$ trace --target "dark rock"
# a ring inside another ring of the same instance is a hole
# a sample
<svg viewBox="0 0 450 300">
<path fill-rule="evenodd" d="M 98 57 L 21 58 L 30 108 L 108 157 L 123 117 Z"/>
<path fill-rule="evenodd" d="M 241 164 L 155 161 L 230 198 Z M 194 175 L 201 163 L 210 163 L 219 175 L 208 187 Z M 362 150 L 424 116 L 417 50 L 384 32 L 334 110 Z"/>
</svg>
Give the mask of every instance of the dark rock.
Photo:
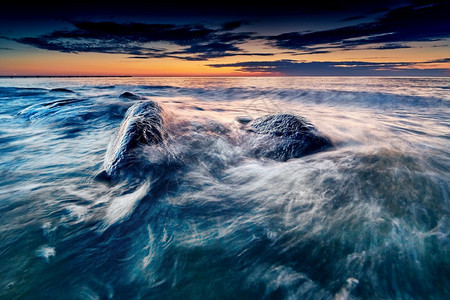
<svg viewBox="0 0 450 300">
<path fill-rule="evenodd" d="M 135 94 L 129 92 L 125 92 L 123 93 L 118 97 L 125 99 L 134 100 L 144 100 L 145 98 Z"/>
<path fill-rule="evenodd" d="M 243 125 L 250 123 L 253 119 L 250 117 L 244 116 L 240 116 L 236 118 L 236 121 L 240 123 L 241 124 L 245 124 Z"/>
<path fill-rule="evenodd" d="M 56 107 L 63 106 L 74 103 L 83 101 L 83 99 L 80 99 L 73 98 L 69 99 L 66 99 L 54 101 L 53 102 L 43 103 L 42 105 L 47 107 L 50 108 Z"/>
<path fill-rule="evenodd" d="M 302 117 L 291 114 L 276 114 L 258 118 L 249 124 L 248 130 L 253 136 L 247 142 L 250 146 L 252 153 L 258 157 L 266 157 L 281 161 L 285 161 L 291 158 L 296 158 L 321 151 L 333 147 L 333 145 L 329 138 L 323 135 L 308 121 Z"/>
<path fill-rule="evenodd" d="M 105 171 L 107 170 L 102 170 L 94 176 L 94 179 L 98 182 L 106 183 L 110 183 L 111 181 L 111 176 Z"/>
<path fill-rule="evenodd" d="M 54 88 L 56 89 L 52 89 L 48 92 L 55 92 L 70 93 L 75 93 L 74 91 L 64 88 Z"/>
<path fill-rule="evenodd" d="M 113 177 L 120 173 L 120 169 L 128 166 L 132 163 L 130 159 L 132 156 L 133 150 L 137 148 L 141 145 L 155 145 L 163 143 L 166 137 L 166 131 L 164 127 L 163 112 L 161 108 L 156 102 L 150 101 L 139 102 L 130 107 L 127 111 L 125 117 L 120 126 L 114 138 L 111 142 L 107 150 L 104 163 L 106 174 Z"/>
</svg>

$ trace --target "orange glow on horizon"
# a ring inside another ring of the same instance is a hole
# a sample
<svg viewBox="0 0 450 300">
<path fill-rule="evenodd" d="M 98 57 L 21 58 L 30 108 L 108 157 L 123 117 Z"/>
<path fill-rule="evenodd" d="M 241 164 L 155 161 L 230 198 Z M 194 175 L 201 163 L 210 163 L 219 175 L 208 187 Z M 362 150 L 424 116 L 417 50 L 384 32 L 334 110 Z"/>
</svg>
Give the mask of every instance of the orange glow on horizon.
<svg viewBox="0 0 450 300">
<path fill-rule="evenodd" d="M 267 76 L 267 73 L 241 72 L 232 67 L 222 68 L 213 68 L 206 65 L 213 62 L 197 61 L 185 61 L 171 58 L 135 59 L 128 58 L 126 55 L 121 55 L 90 53 L 76 54 L 70 53 L 50 52 L 38 49 L 29 54 L 25 55 L 22 53 L 10 53 L 0 57 L 0 75 L 5 76 L 10 76 L 14 74 L 18 76 L 127 76 L 228 76 Z M 229 61 L 224 59 L 214 62 L 219 63 Z"/>
<path fill-rule="evenodd" d="M 365 50 L 343 51 L 331 53 L 306 55 L 301 57 L 283 53 L 276 53 L 272 56 L 232 56 L 202 61 L 192 61 L 169 58 L 132 59 L 125 55 L 112 54 L 84 53 L 79 54 L 55 52 L 39 49 L 26 47 L 15 51 L 2 51 L 0 58 L 0 75 L 5 76 L 56 76 L 125 76 L 178 77 L 245 76 L 280 76 L 284 74 L 273 72 L 245 72 L 236 67 L 227 67 L 215 68 L 207 65 L 212 64 L 232 64 L 238 62 L 261 61 L 293 60 L 298 61 L 332 61 L 336 62 L 361 61 L 378 63 L 385 62 L 407 62 L 418 63 L 411 66 L 398 68 L 430 69 L 435 68 L 450 69 L 450 62 L 427 64 L 422 63 L 431 60 L 446 57 L 445 48 L 414 48 L 395 50 Z"/>
</svg>

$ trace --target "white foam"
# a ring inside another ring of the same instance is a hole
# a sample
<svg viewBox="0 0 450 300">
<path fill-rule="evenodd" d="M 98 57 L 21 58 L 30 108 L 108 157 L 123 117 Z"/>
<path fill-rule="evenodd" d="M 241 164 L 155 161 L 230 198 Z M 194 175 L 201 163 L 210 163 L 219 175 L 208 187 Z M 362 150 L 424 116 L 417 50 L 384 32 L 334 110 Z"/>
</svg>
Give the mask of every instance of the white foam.
<svg viewBox="0 0 450 300">
<path fill-rule="evenodd" d="M 152 231 L 151 227 L 148 224 L 147 228 L 148 232 L 148 244 L 143 249 L 147 251 L 147 255 L 142 259 L 143 269 L 147 268 L 153 259 L 155 254 L 154 248 L 155 238 Z"/>
<path fill-rule="evenodd" d="M 131 193 L 114 198 L 110 200 L 110 204 L 108 208 L 107 208 L 105 220 L 106 224 L 109 225 L 119 222 L 124 221 L 132 212 L 141 199 L 146 195 L 150 187 L 150 182 L 147 181 L 142 185 L 135 191 Z"/>
<path fill-rule="evenodd" d="M 359 282 L 357 279 L 351 277 L 346 280 L 347 284 L 343 286 L 337 294 L 336 292 L 334 299 L 337 300 L 344 300 L 348 299 L 349 296 L 351 291 L 357 286 Z"/>
<path fill-rule="evenodd" d="M 55 248 L 47 245 L 43 245 L 36 250 L 36 255 L 43 258 L 46 262 L 49 262 L 50 258 L 55 256 L 56 254 Z"/>
<path fill-rule="evenodd" d="M 65 208 L 69 211 L 68 219 L 72 220 L 77 223 L 79 222 L 83 222 L 85 220 L 88 213 L 88 208 L 83 206 L 75 205 L 70 205 Z"/>
</svg>

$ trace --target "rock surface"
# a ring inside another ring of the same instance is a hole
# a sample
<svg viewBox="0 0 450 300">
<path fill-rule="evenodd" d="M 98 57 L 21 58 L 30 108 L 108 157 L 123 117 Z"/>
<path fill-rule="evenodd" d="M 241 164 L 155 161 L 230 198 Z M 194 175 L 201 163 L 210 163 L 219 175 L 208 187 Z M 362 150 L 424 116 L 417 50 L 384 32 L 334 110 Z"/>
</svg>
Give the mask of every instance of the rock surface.
<svg viewBox="0 0 450 300">
<path fill-rule="evenodd" d="M 141 100 L 145 99 L 145 98 L 138 95 L 134 94 L 130 92 L 125 92 L 123 93 L 119 96 L 119 97 L 123 99 L 136 100 Z"/>
<path fill-rule="evenodd" d="M 252 136 L 247 142 L 251 149 L 252 154 L 258 157 L 266 157 L 281 161 L 285 161 L 291 158 L 296 158 L 321 151 L 333 147 L 333 145 L 329 138 L 320 133 L 311 123 L 302 117 L 291 114 L 275 114 L 257 118 L 248 125 L 248 130 Z"/>
<path fill-rule="evenodd" d="M 70 93 L 75 93 L 74 91 L 64 88 L 56 88 L 52 89 L 48 92 L 55 92 Z"/>
<path fill-rule="evenodd" d="M 178 147 L 183 161 L 198 161 L 188 156 L 184 156 L 183 149 L 190 149 L 194 152 L 197 147 L 206 153 L 198 153 L 198 157 L 209 156 L 217 158 L 215 154 L 205 150 L 204 144 L 211 140 L 210 150 L 219 153 L 222 149 L 217 147 L 216 143 L 223 143 L 222 147 L 233 145 L 226 142 L 229 137 L 230 129 L 217 123 L 211 122 L 202 123 L 198 129 L 193 122 L 186 132 L 179 128 L 173 132 L 173 125 L 170 130 L 172 138 L 168 138 L 167 131 L 162 108 L 154 101 L 140 101 L 131 106 L 128 110 L 117 132 L 108 147 L 104 162 L 104 170 L 97 178 L 110 180 L 118 177 L 125 170 L 135 172 L 143 172 L 143 167 L 138 165 L 139 156 L 143 154 L 143 150 L 140 146 L 145 145 L 155 146 L 144 151 L 148 154 L 152 151 L 159 154 L 153 157 L 171 155 L 166 149 L 173 143 L 185 144 L 187 148 Z M 329 138 L 320 133 L 311 123 L 302 117 L 291 114 L 276 114 L 262 117 L 249 122 L 245 127 L 246 131 L 241 131 L 241 142 L 233 144 L 247 150 L 244 154 L 258 158 L 269 158 L 280 161 L 284 161 L 300 157 L 331 148 L 333 145 Z M 175 160 L 167 157 L 167 164 Z M 151 165 L 158 165 L 158 163 L 152 160 Z M 229 151 L 234 151 L 230 147 Z M 195 143 L 199 143 L 198 147 Z"/>
<path fill-rule="evenodd" d="M 121 168 L 125 167 L 132 163 L 131 159 L 133 150 L 137 148 L 141 145 L 154 145 L 161 144 L 164 140 L 166 136 L 166 132 L 164 127 L 163 112 L 161 108 L 156 102 L 150 101 L 139 102 L 130 107 L 127 111 L 125 117 L 120 126 L 114 138 L 109 145 L 105 158 L 104 164 L 104 168 L 107 175 L 113 177 L 119 173 Z"/>
<path fill-rule="evenodd" d="M 235 120 L 241 124 L 245 125 L 249 123 L 253 120 L 251 117 L 243 116 L 238 116 Z"/>
<path fill-rule="evenodd" d="M 71 99 L 66 99 L 54 101 L 46 103 L 44 103 L 41 105 L 50 108 L 58 107 L 68 105 L 73 103 L 82 102 L 83 100 L 84 99 L 69 98 Z"/>
</svg>

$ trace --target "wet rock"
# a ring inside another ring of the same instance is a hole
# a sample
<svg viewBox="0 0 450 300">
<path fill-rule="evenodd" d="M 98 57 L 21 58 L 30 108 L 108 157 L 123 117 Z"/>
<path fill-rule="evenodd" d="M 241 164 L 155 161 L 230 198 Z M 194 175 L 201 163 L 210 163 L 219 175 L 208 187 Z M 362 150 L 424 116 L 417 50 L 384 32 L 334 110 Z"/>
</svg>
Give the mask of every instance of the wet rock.
<svg viewBox="0 0 450 300">
<path fill-rule="evenodd" d="M 64 88 L 56 88 L 52 89 L 48 92 L 53 92 L 68 93 L 75 93 L 74 91 Z"/>
<path fill-rule="evenodd" d="M 126 92 L 122 93 L 119 97 L 123 99 L 136 100 L 144 100 L 145 98 L 138 95 L 134 94 L 130 92 Z"/>
<path fill-rule="evenodd" d="M 243 116 L 238 116 L 236 119 L 236 121 L 240 123 L 240 124 L 244 124 L 245 125 L 249 123 L 253 120 L 251 117 Z"/>
<path fill-rule="evenodd" d="M 132 164 L 133 151 L 141 145 L 157 145 L 163 143 L 166 137 L 166 131 L 164 127 L 163 111 L 157 103 L 152 101 L 139 102 L 130 107 L 127 111 L 125 117 L 120 126 L 114 138 L 109 145 L 105 157 L 104 168 L 107 175 L 113 177 L 120 173 L 120 169 L 128 166 Z"/>
<path fill-rule="evenodd" d="M 58 114 L 61 118 L 66 119 L 70 118 L 72 116 L 68 114 L 60 109 L 59 108 L 63 106 L 68 106 L 74 103 L 81 102 L 85 100 L 83 99 L 69 98 L 71 99 L 65 99 L 59 100 L 43 103 L 35 104 L 28 107 L 19 112 L 20 113 L 17 114 L 30 120 L 35 120 L 45 118 L 52 115 Z"/>
<path fill-rule="evenodd" d="M 42 105 L 47 107 L 50 108 L 62 106 L 83 101 L 83 99 L 80 99 L 72 98 L 70 99 L 66 99 L 54 101 L 42 104 Z"/>
<path fill-rule="evenodd" d="M 247 142 L 250 147 L 252 154 L 258 157 L 266 157 L 281 161 L 285 161 L 291 158 L 296 158 L 321 151 L 333 147 L 333 145 L 329 138 L 320 133 L 311 123 L 302 117 L 291 114 L 276 114 L 269 115 L 256 119 L 249 124 L 247 129 L 251 136 Z"/>
</svg>

